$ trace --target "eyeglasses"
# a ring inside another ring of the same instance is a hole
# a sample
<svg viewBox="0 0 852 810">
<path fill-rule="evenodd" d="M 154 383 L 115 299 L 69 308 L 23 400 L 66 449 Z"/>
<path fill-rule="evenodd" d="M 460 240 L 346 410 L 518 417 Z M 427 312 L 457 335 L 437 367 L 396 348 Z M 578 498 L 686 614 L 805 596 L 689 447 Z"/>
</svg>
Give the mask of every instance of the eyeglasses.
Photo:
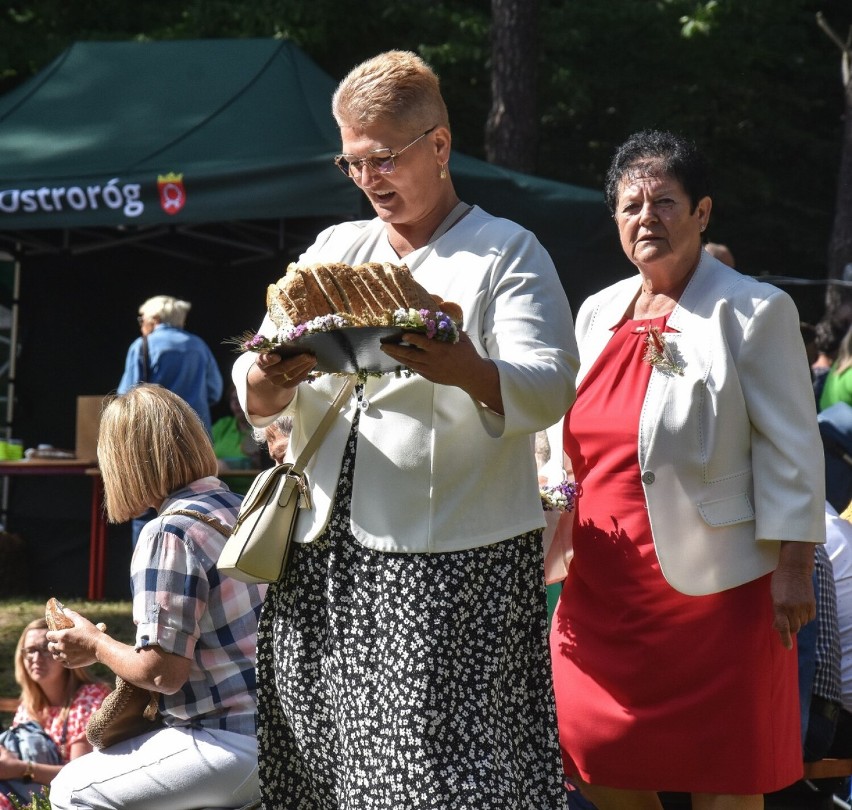
<svg viewBox="0 0 852 810">
<path fill-rule="evenodd" d="M 360 176 L 365 166 L 371 171 L 386 175 L 395 171 L 395 159 L 412 146 L 432 132 L 438 125 L 434 125 L 428 129 L 403 148 L 396 152 L 387 148 L 372 150 L 365 158 L 357 158 L 353 155 L 341 154 L 334 157 L 334 163 L 347 177 L 354 178 Z"/>
<path fill-rule="evenodd" d="M 50 655 L 50 653 L 47 643 L 46 645 L 35 647 L 26 647 L 22 649 L 22 656 L 25 658 L 36 657 L 34 656 L 43 657 Z"/>
<path fill-rule="evenodd" d="M 145 322 L 145 317 L 141 315 L 140 315 L 138 316 L 137 317 L 137 321 L 140 326 Z"/>
</svg>

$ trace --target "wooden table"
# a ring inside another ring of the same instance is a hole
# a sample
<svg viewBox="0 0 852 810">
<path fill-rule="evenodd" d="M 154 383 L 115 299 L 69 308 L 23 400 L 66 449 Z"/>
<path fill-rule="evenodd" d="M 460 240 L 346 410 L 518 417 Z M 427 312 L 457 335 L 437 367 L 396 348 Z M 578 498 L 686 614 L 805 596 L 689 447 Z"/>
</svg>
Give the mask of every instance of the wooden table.
<svg viewBox="0 0 852 810">
<path fill-rule="evenodd" d="M 103 493 L 102 484 L 96 462 L 92 460 L 64 459 L 25 459 L 13 461 L 0 461 L 0 476 L 53 476 L 70 475 L 75 476 L 90 475 L 92 482 L 90 529 L 90 557 L 88 595 L 89 600 L 103 599 L 104 577 L 103 562 L 105 558 L 106 520 L 102 507 Z"/>
</svg>

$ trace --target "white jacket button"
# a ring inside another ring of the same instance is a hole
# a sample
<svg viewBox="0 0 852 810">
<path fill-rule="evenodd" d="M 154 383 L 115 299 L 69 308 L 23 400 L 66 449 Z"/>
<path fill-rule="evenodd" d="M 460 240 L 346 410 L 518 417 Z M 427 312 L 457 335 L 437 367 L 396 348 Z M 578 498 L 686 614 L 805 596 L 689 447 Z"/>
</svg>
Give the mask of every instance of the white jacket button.
<svg viewBox="0 0 852 810">
<path fill-rule="evenodd" d="M 647 471 L 642 474 L 642 479 L 643 483 L 648 484 L 653 484 L 655 481 L 655 475 L 652 471 Z"/>
<path fill-rule="evenodd" d="M 359 406 L 362 411 L 366 411 L 368 409 L 370 404 L 368 400 L 364 399 L 359 403 Z"/>
</svg>

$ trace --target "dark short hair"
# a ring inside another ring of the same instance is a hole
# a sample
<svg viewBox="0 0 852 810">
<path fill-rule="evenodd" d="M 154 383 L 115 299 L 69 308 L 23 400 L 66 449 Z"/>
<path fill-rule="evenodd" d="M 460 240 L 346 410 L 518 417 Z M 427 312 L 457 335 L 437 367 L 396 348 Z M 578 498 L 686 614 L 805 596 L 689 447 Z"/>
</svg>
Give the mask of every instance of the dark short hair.
<svg viewBox="0 0 852 810">
<path fill-rule="evenodd" d="M 841 343 L 849 328 L 849 324 L 848 320 L 840 319 L 829 317 L 825 317 L 816 324 L 815 329 L 814 341 L 818 351 L 830 357 L 835 357 L 839 349 Z"/>
<path fill-rule="evenodd" d="M 620 184 L 627 174 L 634 170 L 650 170 L 652 174 L 665 174 L 678 180 L 689 197 L 693 211 L 702 198 L 710 195 L 709 168 L 706 159 L 693 142 L 672 132 L 656 130 L 642 130 L 632 135 L 617 149 L 607 172 L 605 182 L 605 198 L 611 213 L 615 213 Z"/>
<path fill-rule="evenodd" d="M 802 338 L 806 345 L 815 341 L 817 332 L 816 327 L 808 322 L 800 321 L 800 330 Z"/>
</svg>

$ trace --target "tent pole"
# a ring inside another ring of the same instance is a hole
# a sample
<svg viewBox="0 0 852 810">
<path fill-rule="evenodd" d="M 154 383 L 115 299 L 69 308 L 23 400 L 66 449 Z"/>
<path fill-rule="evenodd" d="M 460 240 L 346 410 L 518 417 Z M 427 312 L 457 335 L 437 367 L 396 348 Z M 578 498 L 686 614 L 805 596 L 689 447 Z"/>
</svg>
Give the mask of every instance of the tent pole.
<svg viewBox="0 0 852 810">
<path fill-rule="evenodd" d="M 18 325 L 21 266 L 20 257 L 21 245 L 17 242 L 14 264 L 10 337 L 10 349 L 7 394 L 6 423 L 6 439 L 11 439 L 14 413 L 15 388 L 17 357 Z"/>
<path fill-rule="evenodd" d="M 4 439 L 8 441 L 12 436 L 12 430 L 14 414 L 15 388 L 17 357 L 18 327 L 21 266 L 20 260 L 22 245 L 16 242 L 14 262 L 11 317 L 9 344 L 9 364 L 7 390 L 6 417 L 6 423 L 4 431 Z M 2 489 L 2 500 L 0 516 L 0 530 L 5 529 L 8 516 L 10 476 L 3 476 Z"/>
</svg>

